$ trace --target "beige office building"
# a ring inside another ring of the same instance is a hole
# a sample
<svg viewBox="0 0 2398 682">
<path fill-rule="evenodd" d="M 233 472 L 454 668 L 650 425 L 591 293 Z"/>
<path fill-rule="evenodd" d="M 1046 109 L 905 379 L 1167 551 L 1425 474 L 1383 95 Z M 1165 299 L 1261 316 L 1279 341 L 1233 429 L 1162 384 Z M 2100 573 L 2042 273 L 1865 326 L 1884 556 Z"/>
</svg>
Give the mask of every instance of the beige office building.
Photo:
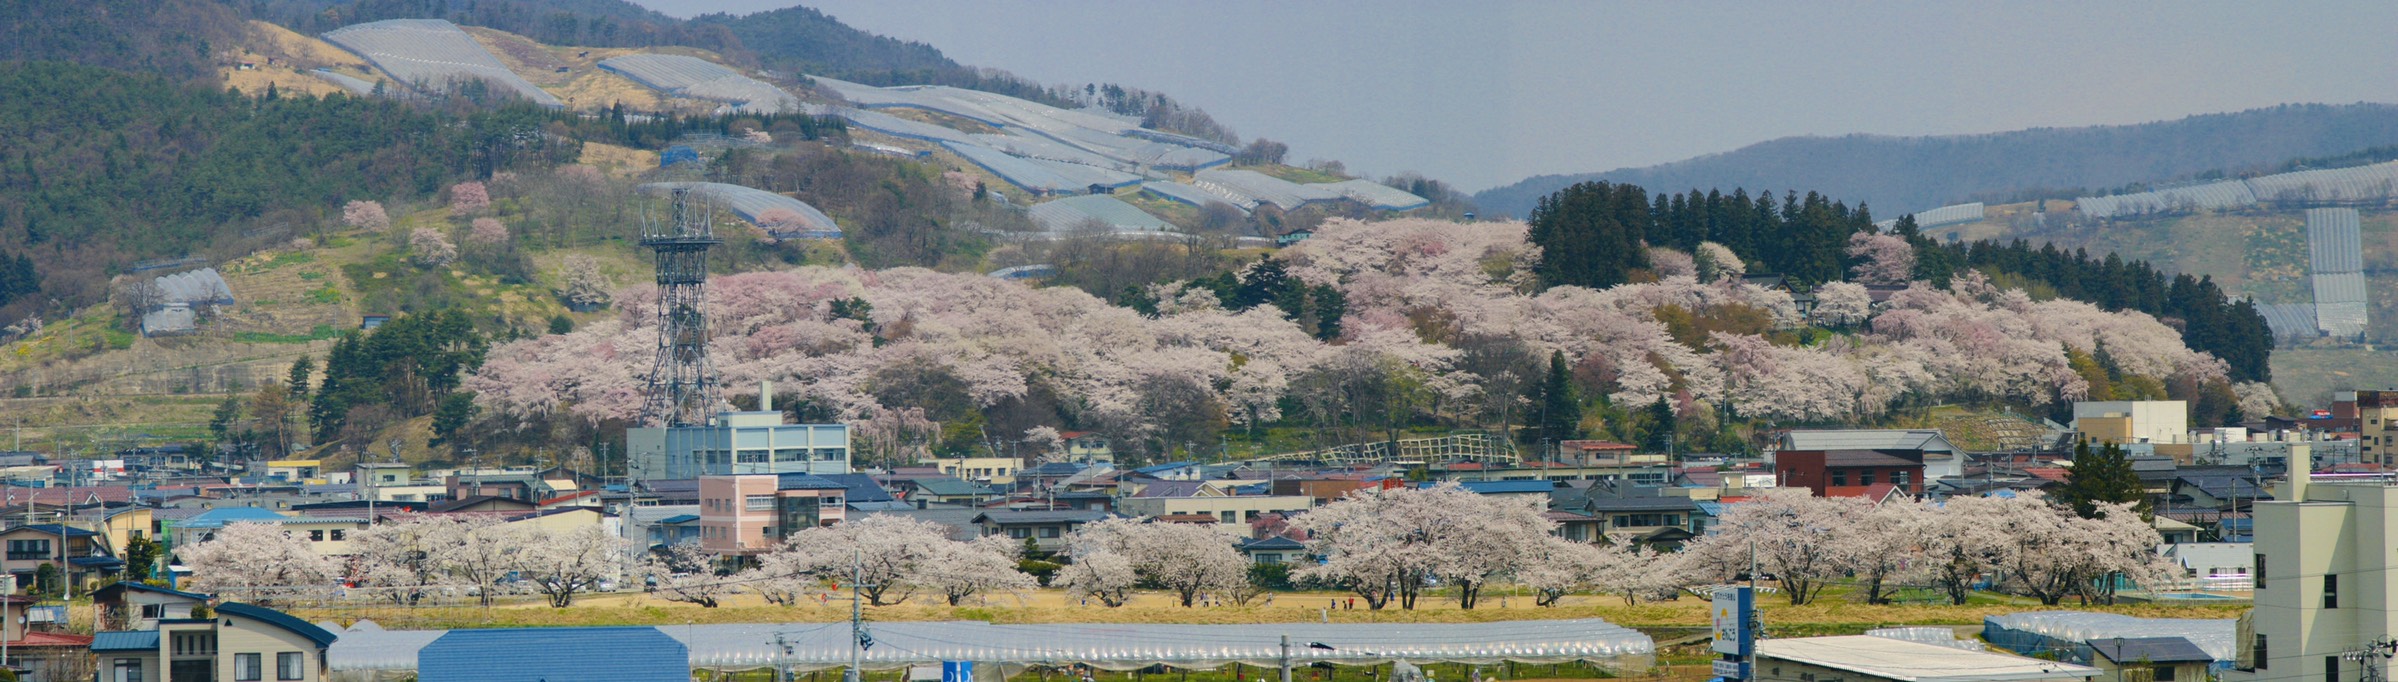
<svg viewBox="0 0 2398 682">
<path fill-rule="evenodd" d="M 2302 468 L 2273 500 L 2255 503 L 2254 607 L 2241 629 L 2238 668 L 2224 676 L 2232 681 L 2320 680 L 2334 682 L 2361 680 L 2362 669 L 2350 655 L 2361 650 L 2363 645 L 2398 633 L 2398 612 L 2391 609 L 2393 593 L 2398 593 L 2398 524 L 2398 488 L 2378 480 L 2312 481 Z"/>
</svg>

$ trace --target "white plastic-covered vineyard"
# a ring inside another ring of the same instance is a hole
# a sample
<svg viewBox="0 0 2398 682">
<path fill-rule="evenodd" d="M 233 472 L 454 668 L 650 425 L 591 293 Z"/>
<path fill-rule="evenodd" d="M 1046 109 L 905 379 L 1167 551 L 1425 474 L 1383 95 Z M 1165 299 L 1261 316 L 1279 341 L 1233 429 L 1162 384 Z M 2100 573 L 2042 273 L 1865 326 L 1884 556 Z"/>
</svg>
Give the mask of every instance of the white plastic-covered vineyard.
<svg viewBox="0 0 2398 682">
<path fill-rule="evenodd" d="M 1643 672 L 1652 666 L 1655 646 L 1651 637 L 1601 619 L 1445 624 L 1281 624 L 1259 625 L 1071 624 L 1001 625 L 979 622 L 876 623 L 871 627 L 875 645 L 859 654 L 862 669 L 883 670 L 961 660 L 1017 671 L 1023 666 L 1082 664 L 1109 670 L 1129 670 L 1158 665 L 1205 670 L 1231 664 L 1273 668 L 1282 662 L 1284 636 L 1294 644 L 1288 650 L 1292 664 L 1374 665 L 1391 662 L 1536 663 L 1586 662 L 1621 672 Z M 855 648 L 847 623 L 663 625 L 656 629 L 687 644 L 692 668 L 729 671 L 777 668 L 802 672 L 846 667 Z M 326 658 L 337 680 L 397 679 L 418 669 L 418 652 L 447 631 L 396 631 L 354 628 L 340 632 Z"/>
<path fill-rule="evenodd" d="M 684 55 L 634 54 L 610 58 L 597 63 L 600 68 L 623 75 L 645 86 L 676 96 L 731 103 L 733 110 L 764 114 L 795 112 L 800 109 L 798 99 L 780 88 L 709 61 Z"/>
<path fill-rule="evenodd" d="M 350 25 L 324 33 L 323 39 L 360 55 L 399 81 L 412 86 L 442 88 L 455 81 L 482 80 L 546 106 L 559 107 L 563 103 L 510 70 L 466 32 L 448 21 L 436 19 L 394 19 Z"/>
<path fill-rule="evenodd" d="M 2090 217 L 2107 218 L 2197 210 L 2221 210 L 2271 202 L 2293 204 L 2378 202 L 2398 198 L 2398 161 L 2348 168 L 2300 171 L 2118 195 L 2076 198 L 2077 209 Z"/>
<path fill-rule="evenodd" d="M 770 234 L 780 237 L 838 238 L 843 235 L 840 226 L 830 217 L 811 205 L 791 197 L 750 187 L 725 183 L 705 182 L 655 182 L 642 185 L 642 190 L 661 193 L 680 188 L 690 188 L 695 196 L 703 196 L 751 223 L 770 230 Z M 771 221 L 777 211 L 788 211 L 788 221 Z"/>
</svg>

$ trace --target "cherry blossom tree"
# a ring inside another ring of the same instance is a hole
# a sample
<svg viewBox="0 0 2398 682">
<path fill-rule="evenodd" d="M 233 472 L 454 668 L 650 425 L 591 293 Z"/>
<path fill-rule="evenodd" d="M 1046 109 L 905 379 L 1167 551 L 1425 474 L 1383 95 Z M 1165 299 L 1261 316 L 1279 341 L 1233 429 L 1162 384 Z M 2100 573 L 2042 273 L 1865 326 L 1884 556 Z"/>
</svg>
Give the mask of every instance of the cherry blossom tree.
<svg viewBox="0 0 2398 682">
<path fill-rule="evenodd" d="M 473 181 L 467 181 L 452 185 L 449 189 L 449 206 L 453 214 L 464 215 L 482 211 L 490 207 L 490 195 L 484 183 Z"/>
<path fill-rule="evenodd" d="M 656 584 L 656 594 L 667 600 L 694 604 L 706 608 L 714 608 L 720 605 L 722 599 L 735 591 L 735 584 L 730 578 L 718 574 L 716 570 L 719 558 L 696 541 L 684 541 L 659 552 L 652 552 L 645 560 L 642 571 Z"/>
<path fill-rule="evenodd" d="M 2031 497 L 2002 498 L 1966 496 L 1953 496 L 1941 502 L 1921 532 L 1926 572 L 1930 582 L 1944 593 L 1954 605 L 1965 605 L 1975 587 L 1984 577 L 1999 574 L 2010 564 L 2015 545 L 1996 521 L 2016 513 L 2037 512 L 2042 504 Z"/>
<path fill-rule="evenodd" d="M 1470 609 L 1482 586 L 1494 577 L 1520 569 L 1525 558 L 1542 547 L 1554 525 L 1529 505 L 1471 493 L 1451 482 L 1431 488 L 1364 489 L 1295 519 L 1293 525 L 1311 534 L 1310 552 L 1326 557 L 1324 563 L 1301 569 L 1296 576 L 1332 583 L 1357 592 L 1373 610 L 1395 602 L 1403 609 L 1412 609 L 1423 585 L 1431 578 L 1446 578 L 1461 584 L 1460 605 Z"/>
<path fill-rule="evenodd" d="M 411 260 L 421 266 L 436 268 L 446 266 L 455 261 L 458 255 L 456 246 L 440 231 L 431 227 L 418 227 L 411 231 L 408 241 Z"/>
<path fill-rule="evenodd" d="M 1710 283 L 1728 279 L 1738 279 L 1746 275 L 1746 264 L 1729 248 L 1716 242 L 1708 241 L 1699 244 L 1692 254 L 1700 282 Z"/>
<path fill-rule="evenodd" d="M 506 582 L 508 577 L 523 568 L 523 552 L 537 540 L 536 533 L 530 526 L 512 524 L 489 516 L 477 516 L 459 520 L 455 528 L 448 530 L 450 541 L 443 543 L 444 551 L 434 555 L 442 569 L 447 584 L 475 595 L 483 607 L 490 608 L 497 593 L 517 587 Z"/>
<path fill-rule="evenodd" d="M 874 514 L 839 524 L 802 530 L 785 541 L 785 547 L 799 560 L 794 563 L 809 574 L 840 583 L 858 580 L 859 594 L 875 606 L 899 605 L 925 585 L 927 562 L 949 555 L 948 544 L 953 544 L 942 527 L 931 522 L 884 514 Z M 1006 570 L 1016 571 L 1011 563 Z"/>
<path fill-rule="evenodd" d="M 1912 281 L 1915 264 L 1913 246 L 1897 235 L 1868 232 L 1858 232 L 1851 236 L 1846 253 L 1859 262 L 1852 269 L 1852 279 L 1858 283 L 1873 285 L 1904 285 Z"/>
<path fill-rule="evenodd" d="M 1660 551 L 1628 543 L 1604 548 L 1602 570 L 1593 576 L 1591 585 L 1595 590 L 1620 596 L 1630 605 L 1637 605 L 1643 601 L 1669 598 L 1677 591 L 1692 584 L 1694 580 L 1688 566 L 1692 557 L 1683 553 Z"/>
<path fill-rule="evenodd" d="M 1201 595 L 1225 593 L 1246 585 L 1248 561 L 1234 548 L 1231 539 L 1212 528 L 1190 524 L 1145 522 L 1133 519 L 1115 518 L 1087 524 L 1077 529 L 1069 541 L 1079 564 L 1081 554 L 1109 554 L 1128 559 L 1138 576 L 1174 593 L 1183 607 L 1193 606 Z"/>
<path fill-rule="evenodd" d="M 1037 582 L 1032 576 L 1016 569 L 1022 546 L 1003 536 L 985 536 L 969 542 L 946 542 L 935 545 L 934 553 L 919 565 L 911 579 L 929 590 L 942 594 L 950 606 L 962 605 L 967 599 L 992 592 L 1019 594 L 1037 587 Z"/>
<path fill-rule="evenodd" d="M 337 574 L 334 563 L 317 554 L 306 539 L 272 524 L 240 522 L 221 527 L 207 540 L 180 548 L 176 552 L 178 560 L 193 571 L 193 588 L 264 603 L 275 603 L 329 591 Z"/>
<path fill-rule="evenodd" d="M 1859 517 L 1853 530 L 1841 541 L 1851 544 L 1846 550 L 1855 557 L 1853 578 L 1863 584 L 1868 604 L 1888 604 L 1893 593 L 1892 584 L 1906 582 L 1922 573 L 1926 531 L 1934 522 L 1935 510 L 1926 504 L 1912 500 L 1887 500 L 1873 507 Z"/>
<path fill-rule="evenodd" d="M 374 231 L 379 231 L 390 227 L 391 221 L 383 206 L 378 201 L 366 200 L 353 200 L 345 204 L 343 211 L 343 223 L 353 228 Z"/>
<path fill-rule="evenodd" d="M 1131 560 L 1120 554 L 1102 549 L 1076 554 L 1071 563 L 1060 570 L 1059 580 L 1069 596 L 1085 599 L 1096 599 L 1107 608 L 1120 607 L 1129 601 L 1130 595 L 1139 578 Z"/>
<path fill-rule="evenodd" d="M 2243 419 L 2256 420 L 2272 415 L 2279 411 L 2283 404 L 2278 395 L 2270 384 L 2259 382 L 2239 382 L 2232 385 L 2233 390 L 2238 399 L 2239 410 Z"/>
<path fill-rule="evenodd" d="M 496 218 L 485 217 L 473 219 L 466 241 L 472 244 L 489 246 L 505 243 L 510 239 L 510 233 L 506 226 Z"/>
<path fill-rule="evenodd" d="M 415 605 L 434 594 L 445 576 L 444 560 L 460 541 L 461 525 L 456 516 L 417 515 L 400 520 L 382 523 L 354 531 L 349 536 L 353 555 L 349 577 L 359 593 L 373 595 L 400 605 Z"/>
<path fill-rule="evenodd" d="M 1753 555 L 1760 570 L 1777 576 L 1790 603 L 1801 606 L 1814 600 L 1829 584 L 1858 566 L 1855 548 L 1844 539 L 1850 538 L 1871 504 L 1860 498 L 1814 496 L 1806 489 L 1777 488 L 1727 507 L 1716 525 L 1716 532 L 1693 541 L 1684 550 L 1698 565 L 1725 579 L 1748 569 Z"/>
<path fill-rule="evenodd" d="M 588 256 L 578 254 L 569 256 L 562 261 L 560 298 L 572 306 L 588 309 L 602 307 L 610 302 L 612 285 L 604 273 L 598 260 Z"/>
<path fill-rule="evenodd" d="M 793 606 L 801 602 L 807 590 L 821 583 L 810 574 L 810 559 L 800 554 L 787 543 L 779 546 L 759 557 L 758 565 L 737 574 L 735 581 L 748 590 L 759 595 L 770 604 Z"/>
<path fill-rule="evenodd" d="M 1699 275 L 1699 271 L 1692 256 L 1679 251 L 1663 248 L 1651 248 L 1649 251 L 1651 270 L 1660 278 L 1688 277 L 1696 279 Z"/>
<path fill-rule="evenodd" d="M 1850 282 L 1827 282 L 1815 290 L 1816 304 L 1812 314 L 1817 324 L 1832 328 L 1843 328 L 1852 327 L 1862 323 L 1870 316 L 1872 303 L 1870 293 L 1863 285 Z"/>
<path fill-rule="evenodd" d="M 617 578 L 631 551 L 630 543 L 597 525 L 585 525 L 563 533 L 539 534 L 523 553 L 521 575 L 556 608 L 571 606 L 576 595 L 596 590 L 602 582 Z"/>
<path fill-rule="evenodd" d="M 1544 541 L 1538 551 L 1530 555 L 1516 573 L 1517 581 L 1534 592 L 1536 606 L 1554 607 L 1568 593 L 1590 588 L 1600 575 L 1619 568 L 1612 560 L 1607 549 L 1600 546 L 1551 537 Z"/>
</svg>

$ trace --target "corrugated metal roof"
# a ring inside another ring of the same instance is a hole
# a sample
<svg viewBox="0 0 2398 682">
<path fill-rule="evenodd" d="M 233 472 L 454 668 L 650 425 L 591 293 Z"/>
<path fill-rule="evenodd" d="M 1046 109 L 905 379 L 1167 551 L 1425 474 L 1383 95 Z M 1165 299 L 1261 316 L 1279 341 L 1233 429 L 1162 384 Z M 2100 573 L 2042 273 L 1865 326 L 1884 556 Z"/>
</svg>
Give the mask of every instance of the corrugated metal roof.
<svg viewBox="0 0 2398 682">
<path fill-rule="evenodd" d="M 1929 452 L 1952 452 L 1956 449 L 1938 430 L 1862 429 L 1845 430 L 1793 430 L 1784 436 L 1782 450 L 1923 450 Z"/>
<path fill-rule="evenodd" d="M 95 652 L 131 652 L 136 651 L 157 652 L 160 647 L 160 635 L 155 629 L 144 631 L 106 631 L 95 633 L 91 645 L 91 650 Z"/>
<path fill-rule="evenodd" d="M 451 631 L 417 651 L 419 682 L 525 682 L 531 680 L 610 680 L 632 682 L 688 682 L 691 678 L 688 646 L 654 627 L 592 627 L 588 628 L 525 628 Z"/>
</svg>

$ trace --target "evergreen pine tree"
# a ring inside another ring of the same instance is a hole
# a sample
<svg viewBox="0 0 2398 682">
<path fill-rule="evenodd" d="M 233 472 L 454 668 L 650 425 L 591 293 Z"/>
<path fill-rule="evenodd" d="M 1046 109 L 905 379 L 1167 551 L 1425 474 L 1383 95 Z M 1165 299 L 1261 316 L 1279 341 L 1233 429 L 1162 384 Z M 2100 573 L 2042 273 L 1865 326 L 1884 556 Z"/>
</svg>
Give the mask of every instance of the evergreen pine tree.
<svg viewBox="0 0 2398 682">
<path fill-rule="evenodd" d="M 2059 487 L 2054 497 L 2057 504 L 2069 507 L 2078 515 L 2085 518 L 2095 518 L 2098 505 L 2104 503 L 2132 503 L 2145 519 L 2151 514 L 2153 506 L 2144 486 L 2121 446 L 2108 442 L 2095 449 L 2085 440 L 2076 444 L 2074 460 L 2063 485 Z"/>
</svg>

